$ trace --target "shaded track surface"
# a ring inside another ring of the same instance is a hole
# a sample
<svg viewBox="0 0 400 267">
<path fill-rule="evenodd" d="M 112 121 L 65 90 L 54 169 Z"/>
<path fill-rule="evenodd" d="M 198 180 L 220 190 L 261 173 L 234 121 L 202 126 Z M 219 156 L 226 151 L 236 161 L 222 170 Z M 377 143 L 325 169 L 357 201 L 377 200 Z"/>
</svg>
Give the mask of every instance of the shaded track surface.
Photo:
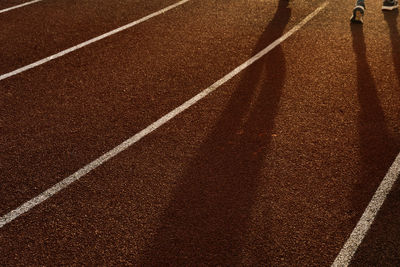
<svg viewBox="0 0 400 267">
<path fill-rule="evenodd" d="M 369 3 L 364 26 L 348 24 L 352 3 L 332 0 L 326 8 L 292 36 L 210 95 L 134 145 L 51 198 L 0 229 L 0 265 L 123 265 L 146 266 L 172 265 L 273 266 L 330 266 L 343 246 L 400 150 L 400 42 L 398 12 L 380 12 L 380 3 Z M 0 213 L 4 215 L 89 163 L 209 86 L 288 31 L 324 2 L 320 1 L 289 1 L 282 0 L 248 1 L 193 0 L 160 16 L 36 68 L 0 81 L 0 173 Z M 55 0 L 41 2 L 5 13 L 0 15 L 0 70 L 2 74 L 58 52 L 168 6 L 175 1 L 73 1 Z M 400 197 L 397 181 L 351 263 L 355 266 L 398 266 L 400 262 Z M 5 8 L 22 2 L 7 0 L 0 4 L 0 8 Z"/>
</svg>

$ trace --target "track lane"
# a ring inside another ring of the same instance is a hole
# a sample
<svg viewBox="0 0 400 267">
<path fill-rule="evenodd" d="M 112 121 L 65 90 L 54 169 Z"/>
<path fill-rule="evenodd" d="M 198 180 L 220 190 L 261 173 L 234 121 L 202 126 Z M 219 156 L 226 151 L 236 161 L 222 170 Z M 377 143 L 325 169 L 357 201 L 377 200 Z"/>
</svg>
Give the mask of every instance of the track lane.
<svg viewBox="0 0 400 267">
<path fill-rule="evenodd" d="M 163 14 L 168 11 L 180 6 L 181 5 L 186 3 L 190 0 L 183 0 L 174 4 L 152 13 L 139 19 L 132 22 L 100 35 L 83 42 L 54 54 L 17 69 L 11 72 L 6 73 L 0 76 L 0 80 L 6 79 L 10 77 L 14 76 L 31 69 L 47 63 L 48 62 L 57 59 L 75 51 L 83 48 L 94 43 L 126 30 L 155 17 Z"/>
<path fill-rule="evenodd" d="M 31 1 L 27 0 L 5 0 L 0 2 L 0 11 L 1 9 L 5 9 L 15 6 L 20 5 Z"/>
<path fill-rule="evenodd" d="M 109 1 L 102 3 L 93 0 L 75 1 L 66 1 L 59 0 L 55 1 L 46 1 L 38 3 L 10 13 L 1 14 L 0 19 L 0 48 L 1 52 L 0 69 L 1 74 L 9 72 L 71 47 L 153 13 L 177 2 L 172 0 L 162 1 L 139 1 L 135 0 L 121 1 Z"/>
<path fill-rule="evenodd" d="M 200 203 L 200 215 L 218 209 L 218 203 L 230 200 L 229 193 L 237 189 L 246 201 L 230 203 L 234 208 L 245 209 L 250 218 L 243 218 L 231 208 L 222 217 L 226 221 L 231 217 L 241 231 L 222 232 L 233 245 L 225 249 L 219 248 L 216 252 L 239 251 L 240 256 L 234 255 L 230 260 L 247 264 L 268 264 L 279 265 L 296 264 L 328 266 L 343 244 L 393 159 L 391 155 L 398 151 L 398 106 L 390 100 L 398 85 L 395 79 L 383 79 L 380 70 L 391 58 L 391 53 L 367 58 L 374 64 L 369 73 L 377 80 L 376 87 L 368 87 L 366 97 L 375 104 L 374 90 L 378 92 L 386 127 L 379 130 L 380 122 L 362 120 L 358 113 L 376 105 L 366 106 L 360 101 L 361 89 L 357 89 L 357 56 L 353 52 L 351 31 L 344 22 L 346 6 L 327 13 L 286 43 L 269 58 L 274 62 L 284 64 L 286 71 L 275 72 L 267 67 L 267 73 L 257 67 L 248 71 L 246 75 L 261 76 L 261 86 L 244 74 L 211 97 L 166 127 L 165 131 L 155 133 L 138 146 L 124 153 L 125 157 L 114 161 L 92 174 L 69 190 L 70 194 L 63 194 L 11 226 L 3 236 L 6 241 L 18 236 L 7 249 L 17 255 L 24 253 L 28 261 L 42 263 L 54 259 L 59 262 L 128 263 L 146 262 L 146 252 L 169 243 L 166 233 L 181 231 L 188 235 L 184 227 L 173 227 L 186 222 L 169 216 L 180 209 L 183 199 L 193 200 L 182 208 L 183 214 L 191 214 L 191 204 Z M 257 175 L 244 176 L 253 178 L 242 183 L 256 187 L 252 194 L 246 193 L 239 184 L 223 187 L 217 194 L 211 185 L 201 185 L 209 189 L 202 193 L 195 185 L 204 179 L 217 183 L 221 166 L 235 176 L 234 170 L 238 168 Z M 372 55 L 381 45 L 391 47 L 388 31 L 378 25 L 366 32 L 366 44 Z M 250 113 L 239 112 L 248 101 L 234 94 L 246 89 L 254 88 L 254 101 L 271 101 L 272 106 L 251 105 Z M 376 131 L 372 137 L 384 146 L 373 145 L 373 152 L 369 151 L 362 130 L 365 124 Z M 360 168 L 359 164 L 369 154 L 376 160 L 369 173 Z M 255 170 L 245 160 L 250 153 L 264 160 Z M 242 120 L 253 127 L 255 131 L 234 131 Z M 225 110 L 230 99 L 237 100 L 235 108 L 228 117 L 220 116 L 232 109 Z M 279 100 L 262 98 L 276 89 L 279 93 Z M 286 73 L 284 82 L 276 87 L 274 76 Z M 201 206 L 203 194 L 215 196 L 208 201 L 209 206 Z M 261 111 L 271 107 L 276 115 L 271 119 Z M 200 227 L 199 236 L 207 241 L 207 227 Z M 268 146 L 257 149 L 258 141 L 267 142 Z M 55 212 L 56 216 L 40 217 L 48 212 Z M 188 241 L 189 235 L 173 236 Z M 376 31 L 381 34 L 380 43 L 376 42 Z M 18 258 L 9 257 L 8 262 L 18 262 Z M 39 233 L 38 239 L 32 240 L 32 233 Z M 28 232 L 21 234 L 19 228 L 26 227 Z M 217 155 L 218 162 L 213 162 L 211 155 Z M 76 203 L 90 203 L 80 208 Z M 223 136 L 235 136 L 230 140 L 225 140 Z M 165 248 L 161 253 L 172 256 Z M 221 256 L 221 261 L 230 262 L 227 258 Z M 267 117 L 254 115 L 259 111 Z M 326 23 L 332 23 L 335 27 L 328 28 Z M 185 260 L 178 254 L 175 260 Z M 387 73 L 396 74 L 391 67 Z M 45 220 L 41 226 L 35 222 Z M 33 253 L 29 247 L 38 248 Z M 309 53 L 309 46 L 316 51 Z M 390 140 L 381 137 L 390 136 Z"/>
<path fill-rule="evenodd" d="M 22 3 L 17 5 L 11 6 L 7 8 L 1 8 L 0 6 L 0 13 L 2 13 L 9 12 L 9 11 L 24 7 L 28 5 L 30 5 L 41 1 L 43 0 L 33 0 L 31 1 Z"/>
</svg>

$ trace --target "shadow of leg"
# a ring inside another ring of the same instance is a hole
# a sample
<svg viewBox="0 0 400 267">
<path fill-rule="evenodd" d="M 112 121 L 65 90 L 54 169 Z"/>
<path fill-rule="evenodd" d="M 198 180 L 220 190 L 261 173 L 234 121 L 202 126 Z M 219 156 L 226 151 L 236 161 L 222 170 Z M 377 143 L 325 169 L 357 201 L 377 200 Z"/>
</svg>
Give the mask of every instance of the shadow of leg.
<svg viewBox="0 0 400 267">
<path fill-rule="evenodd" d="M 161 225 L 152 242 L 142 256 L 140 264 L 144 266 L 167 265 L 181 266 L 196 265 L 221 265 L 228 266 L 241 264 L 241 250 L 246 233 L 262 164 L 270 143 L 275 116 L 278 109 L 281 92 L 285 77 L 285 60 L 281 47 L 276 47 L 273 51 L 246 70 L 242 75 L 242 79 L 224 111 L 212 131 L 201 146 L 198 157 L 192 161 L 184 176 L 179 179 L 168 207 L 160 219 Z M 292 13 L 287 7 L 287 0 L 281 0 L 276 14 L 261 36 L 254 50 L 254 54 L 282 35 Z"/>
<path fill-rule="evenodd" d="M 366 46 L 363 32 L 363 28 L 358 25 L 352 25 L 351 29 L 353 40 L 353 49 L 356 56 L 357 66 L 357 82 L 358 80 L 357 90 L 360 107 L 358 126 L 360 145 L 360 166 L 362 174 L 354 188 L 353 199 L 353 207 L 356 212 L 361 214 L 375 191 L 381 180 L 385 175 L 397 153 L 394 141 L 389 135 L 385 120 L 385 116 L 378 97 L 377 88 L 368 63 L 366 55 Z"/>
<path fill-rule="evenodd" d="M 384 14 L 384 19 L 385 19 L 387 23 L 389 28 L 391 41 L 392 45 L 392 49 L 393 61 L 397 77 L 400 86 L 400 34 L 399 34 L 397 18 L 398 18 L 399 10 L 395 10 L 393 11 L 387 11 L 383 12 Z M 400 94 L 400 88 L 397 88 L 399 92 Z"/>
</svg>

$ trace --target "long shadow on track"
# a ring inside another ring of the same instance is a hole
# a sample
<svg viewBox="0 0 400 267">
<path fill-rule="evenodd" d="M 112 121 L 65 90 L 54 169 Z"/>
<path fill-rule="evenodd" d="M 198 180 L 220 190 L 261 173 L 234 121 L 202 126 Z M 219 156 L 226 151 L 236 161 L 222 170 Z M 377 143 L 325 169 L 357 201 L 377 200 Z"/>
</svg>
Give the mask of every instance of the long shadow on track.
<svg viewBox="0 0 400 267">
<path fill-rule="evenodd" d="M 161 225 L 154 239 L 140 259 L 140 266 L 157 265 L 177 265 L 181 266 L 210 264 L 215 265 L 239 265 L 242 257 L 241 252 L 249 225 L 249 220 L 264 158 L 269 148 L 275 117 L 278 109 L 286 72 L 285 60 L 282 48 L 278 46 L 266 56 L 247 69 L 220 118 L 200 149 L 199 154 L 178 182 L 168 207 L 160 219 Z M 282 35 L 291 15 L 291 11 L 287 6 L 289 1 L 281 0 L 276 13 L 259 40 L 254 50 L 255 54 Z"/>
<path fill-rule="evenodd" d="M 392 44 L 392 52 L 394 65 L 397 76 L 400 85 L 400 35 L 399 33 L 397 20 L 399 12 L 398 10 L 394 10 L 396 11 L 384 12 L 384 18 L 386 21 L 388 25 L 390 33 L 390 36 Z M 398 88 L 399 93 L 400 92 L 400 88 Z"/>
<path fill-rule="evenodd" d="M 353 49 L 356 55 L 357 67 L 357 78 L 358 84 L 357 91 L 360 108 L 358 127 L 360 146 L 360 166 L 362 173 L 360 178 L 354 187 L 352 196 L 353 208 L 356 213 L 364 210 L 367 204 L 398 153 L 399 145 L 389 133 L 385 120 L 385 116 L 378 96 L 376 84 L 373 78 L 366 56 L 366 47 L 362 25 L 352 25 L 351 29 L 353 40 Z"/>
</svg>

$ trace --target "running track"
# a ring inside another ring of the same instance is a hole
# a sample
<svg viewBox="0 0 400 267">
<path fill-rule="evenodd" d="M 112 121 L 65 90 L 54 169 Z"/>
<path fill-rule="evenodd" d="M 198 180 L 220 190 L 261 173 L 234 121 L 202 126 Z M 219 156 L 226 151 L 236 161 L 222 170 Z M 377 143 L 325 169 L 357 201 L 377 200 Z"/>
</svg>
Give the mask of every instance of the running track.
<svg viewBox="0 0 400 267">
<path fill-rule="evenodd" d="M 348 19 L 353 3 L 336 0 L 321 1 L 235 0 L 191 0 L 162 14 L 53 60 L 0 81 L 0 152 L 0 216 L 4 216 L 102 156 L 216 82 L 295 27 L 294 33 L 259 59 L 195 104 L 62 190 L 0 228 L 0 265 L 118 265 L 151 266 L 160 265 L 329 266 L 334 262 L 371 200 L 382 180 L 390 174 L 397 180 L 398 170 L 391 172 L 400 150 L 400 41 L 398 12 L 381 13 L 379 1 L 369 3 L 364 26 L 349 26 Z M 44 0 L 0 13 L 0 75 L 8 73 L 142 18 L 178 2 L 174 0 L 78 1 Z M 375 220 L 351 261 L 351 266 L 400 266 L 400 181 L 395 181 Z M 5 0 L 0 2 L 0 10 L 23 4 L 20 0 Z M 296 27 L 318 8 L 322 9 L 300 28 Z"/>
</svg>

